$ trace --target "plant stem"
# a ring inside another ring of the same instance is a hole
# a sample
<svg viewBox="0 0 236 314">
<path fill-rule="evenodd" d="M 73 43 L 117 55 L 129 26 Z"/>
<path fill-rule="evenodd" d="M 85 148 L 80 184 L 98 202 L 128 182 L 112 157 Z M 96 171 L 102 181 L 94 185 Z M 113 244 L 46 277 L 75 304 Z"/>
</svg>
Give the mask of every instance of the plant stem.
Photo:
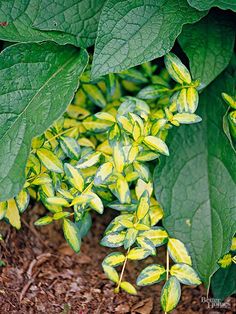
<svg viewBox="0 0 236 314">
<path fill-rule="evenodd" d="M 169 278 L 169 253 L 167 248 L 166 259 L 166 282 Z M 167 314 L 167 312 L 164 313 Z"/>
<path fill-rule="evenodd" d="M 119 281 L 116 288 L 114 289 L 118 292 L 119 292 L 120 284 L 121 284 L 124 273 L 124 272 L 126 265 L 128 257 L 129 251 L 130 251 L 130 247 L 129 247 L 127 252 L 126 255 L 123 265 L 120 276 Z"/>
<path fill-rule="evenodd" d="M 167 249 L 166 260 L 166 282 L 169 278 L 169 254 Z"/>
</svg>

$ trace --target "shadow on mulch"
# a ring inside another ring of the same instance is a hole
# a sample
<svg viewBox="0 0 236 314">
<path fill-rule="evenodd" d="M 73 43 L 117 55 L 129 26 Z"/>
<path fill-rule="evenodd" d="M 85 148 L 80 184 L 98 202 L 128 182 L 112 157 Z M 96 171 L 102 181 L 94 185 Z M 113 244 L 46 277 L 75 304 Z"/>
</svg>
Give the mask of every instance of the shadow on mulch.
<svg viewBox="0 0 236 314">
<path fill-rule="evenodd" d="M 36 229 L 33 225 L 34 221 L 44 214 L 43 206 L 36 204 L 34 208 L 23 215 L 22 231 L 16 231 L 5 224 L 0 223 L 0 230 L 6 240 L 0 242 L 0 259 L 5 263 L 5 267 L 0 267 L 0 313 L 22 314 L 41 313 L 79 314 L 134 313 L 144 314 L 155 313 L 162 313 L 159 302 L 161 289 L 161 285 L 139 288 L 137 296 L 132 296 L 125 293 L 114 294 L 113 285 L 102 272 L 101 263 L 104 258 L 111 250 L 100 246 L 99 243 L 106 225 L 111 219 L 109 212 L 101 216 L 94 216 L 92 229 L 84 240 L 80 254 L 75 254 L 66 243 L 62 235 L 59 224 L 50 225 Z M 194 288 L 183 286 L 181 302 L 173 314 L 185 313 L 189 314 L 204 313 L 212 314 L 223 313 L 231 314 L 236 312 L 236 303 L 234 298 L 228 298 L 225 302 L 230 304 L 231 310 L 215 308 L 209 310 L 206 303 L 201 302 L 201 298 L 207 295 L 203 286 Z M 154 261 L 151 257 L 144 261 L 128 263 L 125 274 L 126 279 L 134 282 L 140 270 Z M 163 251 L 158 252 L 158 259 L 164 261 Z"/>
</svg>

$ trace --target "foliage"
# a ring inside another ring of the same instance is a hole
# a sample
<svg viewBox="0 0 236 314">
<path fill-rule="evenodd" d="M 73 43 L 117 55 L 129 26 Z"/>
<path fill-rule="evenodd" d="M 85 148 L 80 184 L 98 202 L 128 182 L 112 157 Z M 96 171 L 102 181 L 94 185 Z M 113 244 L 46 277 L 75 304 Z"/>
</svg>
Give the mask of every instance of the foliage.
<svg viewBox="0 0 236 314">
<path fill-rule="evenodd" d="M 157 263 L 146 266 L 137 277 L 137 286 L 144 286 L 164 281 L 160 302 L 165 313 L 173 310 L 179 301 L 181 293 L 180 284 L 197 285 L 202 280 L 208 287 L 212 278 L 213 294 L 222 299 L 236 290 L 231 275 L 235 268 L 235 248 L 231 241 L 236 232 L 235 225 L 236 188 L 235 181 L 235 153 L 236 131 L 235 78 L 236 61 L 233 52 L 235 33 L 235 1 L 167 0 L 94 0 L 45 1 L 33 0 L 2 0 L 0 4 L 0 36 L 4 48 L 0 55 L 0 218 L 19 230 L 21 223 L 20 216 L 26 210 L 31 198 L 42 202 L 49 212 L 34 223 L 39 227 L 59 220 L 67 242 L 78 253 L 83 239 L 92 225 L 91 210 L 101 214 L 106 207 L 120 213 L 109 224 L 101 241 L 101 245 L 117 249 L 104 258 L 102 266 L 109 279 L 116 284 L 115 293 L 122 289 L 132 294 L 137 294 L 136 287 L 124 279 L 125 265 L 133 260 L 140 260 L 156 255 L 157 248 L 161 246 L 166 250 L 166 264 Z M 84 49 L 89 48 L 89 56 Z M 196 124 L 191 126 L 181 124 Z"/>
</svg>

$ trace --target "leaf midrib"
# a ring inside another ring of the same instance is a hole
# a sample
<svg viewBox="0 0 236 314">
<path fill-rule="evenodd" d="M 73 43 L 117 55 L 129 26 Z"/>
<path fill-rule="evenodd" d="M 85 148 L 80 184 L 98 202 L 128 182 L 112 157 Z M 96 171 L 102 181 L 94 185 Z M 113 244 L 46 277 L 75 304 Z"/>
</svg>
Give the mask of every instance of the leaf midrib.
<svg viewBox="0 0 236 314">
<path fill-rule="evenodd" d="M 8 128 L 4 134 L 0 139 L 1 140 L 5 139 L 4 138 L 11 130 L 20 118 L 27 110 L 35 99 L 39 94 L 48 84 L 52 79 L 56 77 L 59 73 L 63 71 L 70 62 L 74 59 L 77 52 L 78 51 L 75 51 L 70 58 L 70 59 L 65 62 L 62 66 L 58 68 L 56 72 L 53 73 L 39 89 L 34 95 L 32 98 L 23 110 L 17 117 L 12 125 Z M 27 124 L 27 121 L 26 122 Z"/>
</svg>

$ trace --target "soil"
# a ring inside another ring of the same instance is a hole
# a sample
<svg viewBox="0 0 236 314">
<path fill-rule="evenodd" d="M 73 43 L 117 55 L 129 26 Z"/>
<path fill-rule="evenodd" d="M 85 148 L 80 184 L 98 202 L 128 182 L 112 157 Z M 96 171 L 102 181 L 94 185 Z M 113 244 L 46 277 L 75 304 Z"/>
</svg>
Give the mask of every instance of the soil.
<svg viewBox="0 0 236 314">
<path fill-rule="evenodd" d="M 0 223 L 0 228 L 5 240 L 0 242 L 0 258 L 6 266 L 0 267 L 0 314 L 10 313 L 14 314 L 43 313 L 78 314 L 137 313 L 141 314 L 162 313 L 159 302 L 160 298 L 161 286 L 157 285 L 138 289 L 138 296 L 132 296 L 122 292 L 118 294 L 113 293 L 114 286 L 103 273 L 101 263 L 104 258 L 111 250 L 100 246 L 99 243 L 106 225 L 111 218 L 111 212 L 106 213 L 102 216 L 94 215 L 92 229 L 84 240 L 80 254 L 75 254 L 65 242 L 59 224 L 54 224 L 38 228 L 34 227 L 33 222 L 44 214 L 44 208 L 37 203 L 33 208 L 22 216 L 22 229 L 18 232 L 6 224 Z M 232 297 L 224 301 L 230 306 L 222 309 L 215 307 L 209 309 L 207 303 L 202 302 L 201 298 L 207 296 L 203 285 L 195 288 L 183 286 L 181 301 L 178 306 L 172 313 L 176 314 L 185 313 L 189 314 L 204 313 L 212 314 L 223 313 L 236 313 L 236 300 Z M 134 282 L 139 271 L 154 261 L 150 257 L 144 261 L 128 263 L 125 273 L 125 279 Z M 158 259 L 164 260 L 163 252 L 158 253 Z"/>
</svg>

